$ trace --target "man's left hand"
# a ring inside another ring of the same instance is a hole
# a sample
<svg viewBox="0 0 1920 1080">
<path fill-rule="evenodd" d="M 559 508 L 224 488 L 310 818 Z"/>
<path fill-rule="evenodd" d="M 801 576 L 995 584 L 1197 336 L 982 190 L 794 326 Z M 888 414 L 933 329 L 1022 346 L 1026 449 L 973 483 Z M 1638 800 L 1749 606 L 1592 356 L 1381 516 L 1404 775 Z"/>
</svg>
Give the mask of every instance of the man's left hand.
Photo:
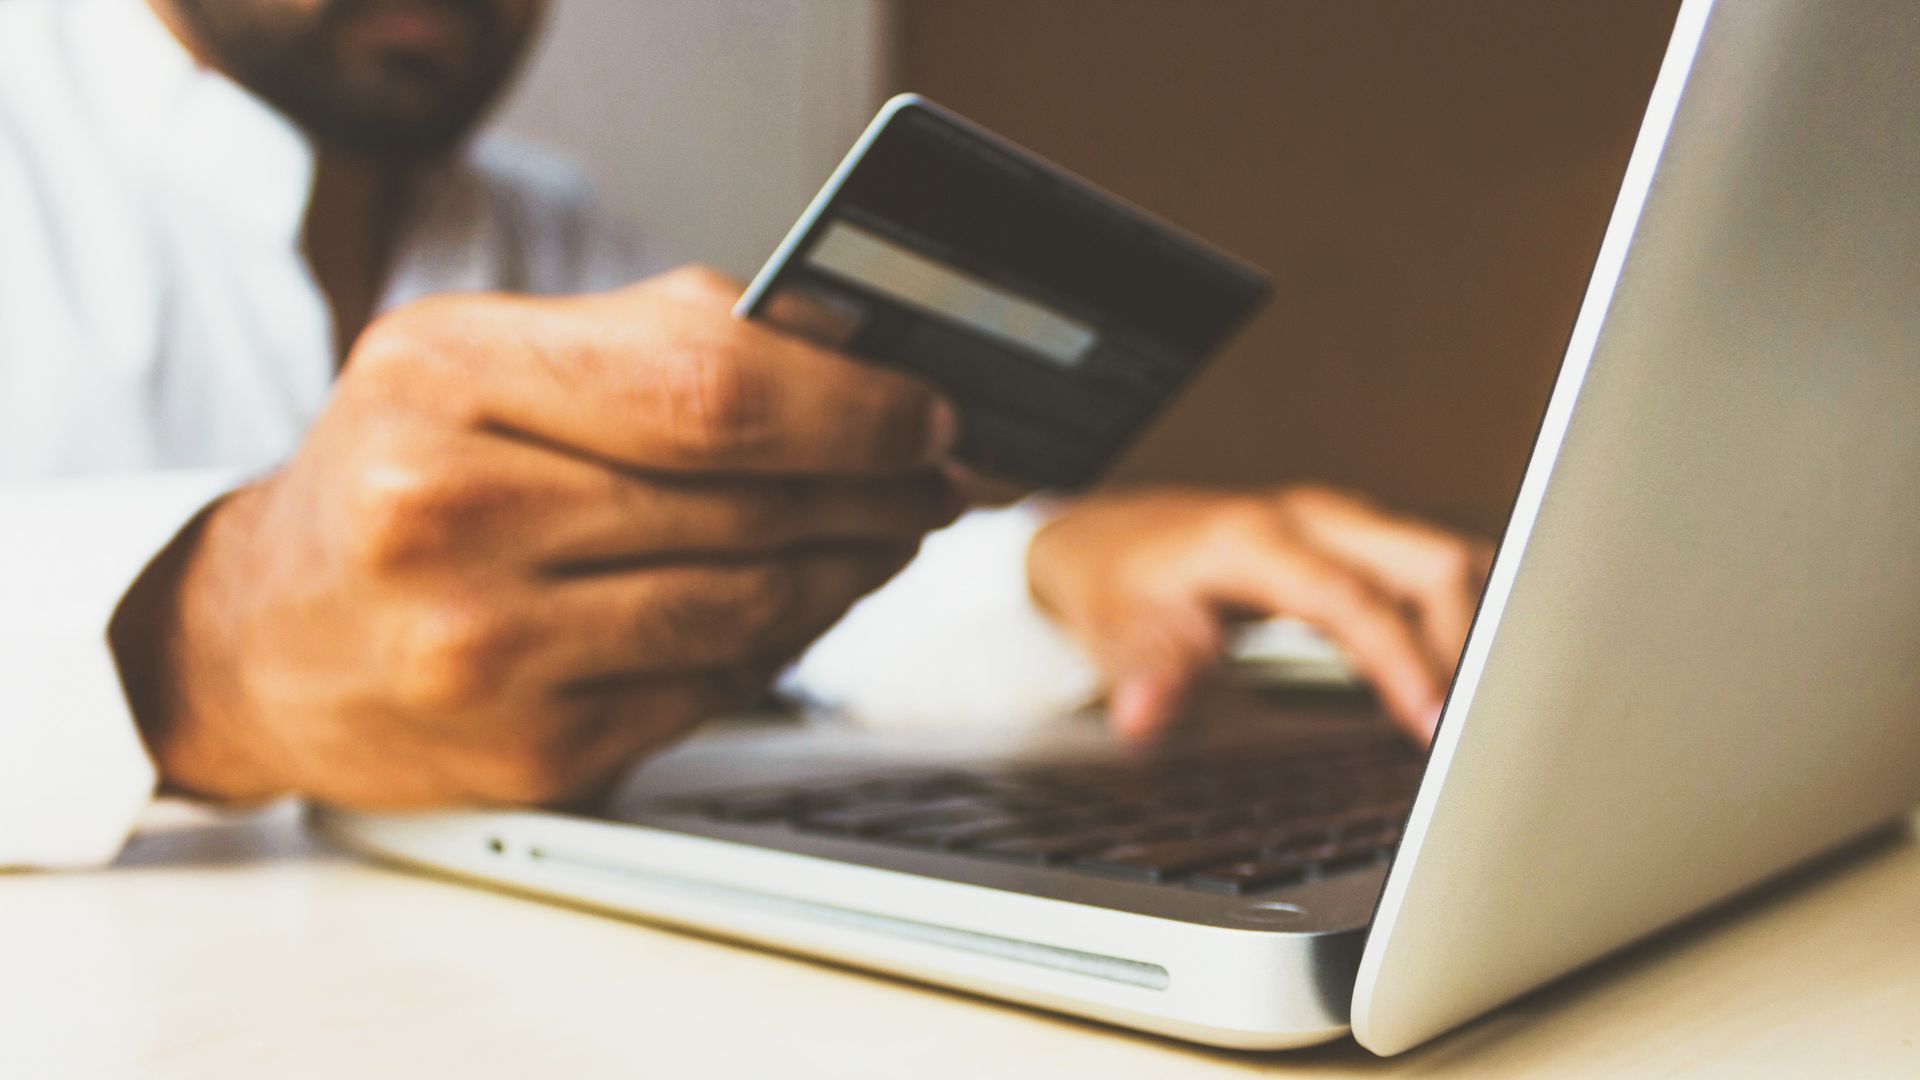
<svg viewBox="0 0 1920 1080">
<path fill-rule="evenodd" d="M 1252 492 L 1169 489 L 1097 495 L 1076 503 L 1037 534 L 1028 553 L 1029 584 L 1038 603 L 1093 653 L 1111 681 L 1110 715 L 1117 732 L 1136 739 L 1158 732 L 1176 717 L 1194 682 L 1219 663 L 1233 622 L 1287 615 L 1314 625 L 1343 647 L 1375 689 L 1397 724 L 1422 741 L 1429 741 L 1491 562 L 1491 545 L 1386 511 L 1355 496 L 1315 486 Z"/>
</svg>

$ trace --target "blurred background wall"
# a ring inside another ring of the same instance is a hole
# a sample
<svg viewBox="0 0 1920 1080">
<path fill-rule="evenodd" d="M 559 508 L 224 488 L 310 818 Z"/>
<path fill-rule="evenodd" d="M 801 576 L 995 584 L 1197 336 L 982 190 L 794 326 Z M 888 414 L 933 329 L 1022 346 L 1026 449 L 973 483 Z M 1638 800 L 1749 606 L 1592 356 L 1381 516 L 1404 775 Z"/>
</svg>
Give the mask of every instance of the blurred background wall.
<svg viewBox="0 0 1920 1080">
<path fill-rule="evenodd" d="M 675 253 L 747 276 L 765 259 L 889 91 L 894 51 L 887 0 L 554 0 L 545 36 L 497 123 L 512 134 L 562 150 L 585 167 L 607 203 L 667 242 Z"/>
<path fill-rule="evenodd" d="M 746 273 L 768 252 L 879 100 L 896 87 L 918 89 L 1270 269 L 1278 282 L 1274 303 L 1122 465 L 1117 478 L 1257 482 L 1319 477 L 1489 533 L 1501 526 L 1573 318 L 1678 0 L 1618 0 L 1581 4 L 1512 0 L 654 0 L 558 0 L 553 33 L 504 123 L 585 158 L 613 202 L 693 255 Z"/>
</svg>

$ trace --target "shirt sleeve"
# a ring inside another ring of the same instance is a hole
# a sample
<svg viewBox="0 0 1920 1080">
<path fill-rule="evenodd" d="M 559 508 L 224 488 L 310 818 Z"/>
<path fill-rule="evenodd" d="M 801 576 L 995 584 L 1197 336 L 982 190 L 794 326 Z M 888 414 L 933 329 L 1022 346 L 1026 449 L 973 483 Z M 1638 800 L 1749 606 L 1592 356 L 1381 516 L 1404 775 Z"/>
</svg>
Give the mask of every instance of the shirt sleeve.
<svg viewBox="0 0 1920 1080">
<path fill-rule="evenodd" d="M 927 538 L 915 560 L 884 588 L 859 602 L 787 672 L 780 689 L 813 704 L 845 713 L 864 725 L 892 728 L 1031 724 L 1087 704 L 1099 690 L 1098 670 L 1085 653 L 1036 606 L 1027 587 L 1026 558 L 1030 540 L 1049 516 L 1044 502 L 1033 500 L 1010 507 L 977 510 Z"/>
<path fill-rule="evenodd" d="M 133 720 L 106 634 L 123 595 L 151 561 L 195 515 L 242 479 L 235 473 L 208 470 L 0 486 L 0 868 L 77 868 L 101 865 L 113 859 L 153 794 L 156 776 Z"/>
</svg>

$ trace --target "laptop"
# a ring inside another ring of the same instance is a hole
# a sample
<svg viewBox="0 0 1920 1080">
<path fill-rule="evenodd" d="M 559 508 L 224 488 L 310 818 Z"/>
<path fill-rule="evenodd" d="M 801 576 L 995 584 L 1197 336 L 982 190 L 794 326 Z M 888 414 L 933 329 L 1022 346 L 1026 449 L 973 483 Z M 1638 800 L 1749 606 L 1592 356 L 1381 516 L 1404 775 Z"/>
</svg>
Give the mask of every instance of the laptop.
<svg viewBox="0 0 1920 1080">
<path fill-rule="evenodd" d="M 1920 182 L 1919 9 L 1907 0 L 1684 0 L 1431 753 L 1398 741 L 1368 706 L 1339 695 L 1220 690 L 1193 726 L 1147 756 L 1117 751 L 1089 717 L 1037 731 L 903 736 L 739 720 L 645 763 L 603 811 L 315 812 L 316 828 L 342 846 L 414 867 L 1200 1043 L 1243 1048 L 1299 1047 L 1352 1033 L 1368 1049 L 1390 1055 L 1893 821 L 1920 801 Z"/>
</svg>

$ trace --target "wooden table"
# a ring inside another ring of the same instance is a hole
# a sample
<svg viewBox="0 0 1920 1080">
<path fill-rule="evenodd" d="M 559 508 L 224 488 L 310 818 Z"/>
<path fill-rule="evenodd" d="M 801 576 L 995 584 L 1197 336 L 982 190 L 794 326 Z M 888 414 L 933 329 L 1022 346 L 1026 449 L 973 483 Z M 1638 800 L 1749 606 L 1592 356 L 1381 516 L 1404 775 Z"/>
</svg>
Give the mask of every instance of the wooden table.
<svg viewBox="0 0 1920 1080">
<path fill-rule="evenodd" d="M 227 819 L 163 804 L 116 868 L 94 874 L 0 875 L 0 1077 L 263 1078 L 405 1076 L 510 1077 L 1101 1077 L 1663 1075 L 1920 1076 L 1920 845 L 1905 836 L 1777 885 L 1396 1060 L 1375 1059 L 1349 1041 L 1301 1053 L 1248 1054 L 1211 1051 L 363 864 L 313 847 L 290 809 Z"/>
</svg>

